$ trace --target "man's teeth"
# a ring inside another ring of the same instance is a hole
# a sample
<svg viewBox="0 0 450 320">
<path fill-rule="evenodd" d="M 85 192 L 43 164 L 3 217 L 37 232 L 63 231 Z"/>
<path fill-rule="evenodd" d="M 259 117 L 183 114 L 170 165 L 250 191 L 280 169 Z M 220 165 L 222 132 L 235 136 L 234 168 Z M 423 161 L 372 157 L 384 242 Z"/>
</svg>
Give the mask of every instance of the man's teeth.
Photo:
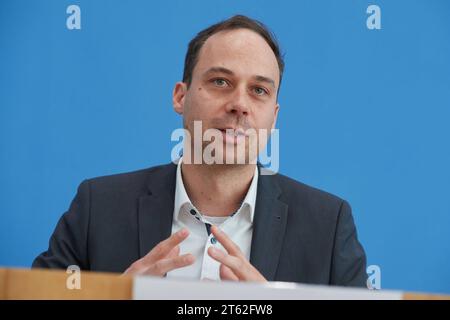
<svg viewBox="0 0 450 320">
<path fill-rule="evenodd" d="M 244 135 L 244 133 L 240 131 L 236 130 L 224 130 L 227 135 L 233 136 L 235 137 Z"/>
</svg>

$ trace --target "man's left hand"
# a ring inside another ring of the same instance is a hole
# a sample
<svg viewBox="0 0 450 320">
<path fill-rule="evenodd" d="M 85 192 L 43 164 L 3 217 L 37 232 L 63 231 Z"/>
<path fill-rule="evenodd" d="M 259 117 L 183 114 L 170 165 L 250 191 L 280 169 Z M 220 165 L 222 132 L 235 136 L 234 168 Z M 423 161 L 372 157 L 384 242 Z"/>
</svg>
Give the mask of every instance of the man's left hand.
<svg viewBox="0 0 450 320">
<path fill-rule="evenodd" d="M 261 273 L 249 262 L 236 244 L 222 231 L 216 226 L 212 226 L 211 231 L 215 238 L 220 242 L 227 252 L 213 247 L 208 248 L 208 253 L 212 258 L 221 263 L 220 270 L 220 276 L 222 280 L 241 281 L 246 281 L 265 282 L 267 281 Z"/>
</svg>

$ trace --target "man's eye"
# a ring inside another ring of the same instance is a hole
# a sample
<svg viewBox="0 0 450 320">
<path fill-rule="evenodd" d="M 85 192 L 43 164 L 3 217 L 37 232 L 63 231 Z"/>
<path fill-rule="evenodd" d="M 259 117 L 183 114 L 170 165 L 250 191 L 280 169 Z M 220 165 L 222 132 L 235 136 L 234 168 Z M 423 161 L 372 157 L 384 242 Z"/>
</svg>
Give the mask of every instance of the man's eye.
<svg viewBox="0 0 450 320">
<path fill-rule="evenodd" d="M 267 91 L 264 89 L 260 87 L 255 87 L 254 90 L 255 93 L 260 96 L 267 94 Z"/>
<path fill-rule="evenodd" d="M 219 79 L 213 79 L 213 83 L 217 86 L 221 87 L 225 87 L 227 84 L 226 80 L 218 78 Z"/>
</svg>

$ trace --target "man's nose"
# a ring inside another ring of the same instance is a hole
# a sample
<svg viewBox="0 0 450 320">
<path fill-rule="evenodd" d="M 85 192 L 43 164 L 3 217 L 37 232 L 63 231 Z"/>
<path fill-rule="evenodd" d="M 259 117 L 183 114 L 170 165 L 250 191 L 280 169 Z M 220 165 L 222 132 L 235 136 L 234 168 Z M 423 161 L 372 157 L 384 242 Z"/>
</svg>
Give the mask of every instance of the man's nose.
<svg viewBox="0 0 450 320">
<path fill-rule="evenodd" d="M 250 108 L 248 97 L 246 90 L 244 87 L 239 87 L 234 90 L 234 91 L 228 104 L 227 105 L 227 112 L 233 113 L 234 114 L 238 116 L 243 116 L 241 115 L 247 116 L 249 112 Z"/>
</svg>

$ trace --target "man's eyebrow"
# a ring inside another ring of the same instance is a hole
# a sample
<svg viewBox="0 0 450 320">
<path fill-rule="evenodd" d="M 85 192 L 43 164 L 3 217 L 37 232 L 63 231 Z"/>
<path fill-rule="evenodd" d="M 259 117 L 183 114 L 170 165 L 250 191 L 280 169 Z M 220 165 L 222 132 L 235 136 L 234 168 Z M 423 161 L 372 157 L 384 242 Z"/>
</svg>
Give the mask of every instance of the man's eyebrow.
<svg viewBox="0 0 450 320">
<path fill-rule="evenodd" d="M 208 69 L 204 74 L 215 73 L 226 73 L 224 74 L 234 75 L 234 73 L 230 70 L 226 68 L 222 67 L 212 67 Z"/>
<path fill-rule="evenodd" d="M 253 77 L 256 81 L 260 82 L 264 82 L 268 83 L 273 87 L 275 88 L 275 81 L 273 79 L 263 76 L 258 75 Z"/>
</svg>

